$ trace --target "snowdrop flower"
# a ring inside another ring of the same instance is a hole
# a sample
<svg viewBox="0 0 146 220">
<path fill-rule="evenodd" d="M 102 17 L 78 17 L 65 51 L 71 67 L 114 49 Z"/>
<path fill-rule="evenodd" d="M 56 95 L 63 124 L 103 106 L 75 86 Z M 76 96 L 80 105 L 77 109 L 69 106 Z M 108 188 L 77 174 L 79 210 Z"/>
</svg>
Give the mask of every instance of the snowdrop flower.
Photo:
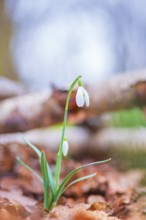
<svg viewBox="0 0 146 220">
<path fill-rule="evenodd" d="M 89 96 L 87 92 L 82 85 L 80 87 L 79 85 L 76 95 L 76 102 L 78 107 L 83 107 L 85 103 L 88 108 L 89 106 Z"/>
<path fill-rule="evenodd" d="M 63 143 L 62 151 L 64 156 L 66 157 L 67 156 L 69 147 L 68 142 L 66 137 L 65 136 Z"/>
</svg>

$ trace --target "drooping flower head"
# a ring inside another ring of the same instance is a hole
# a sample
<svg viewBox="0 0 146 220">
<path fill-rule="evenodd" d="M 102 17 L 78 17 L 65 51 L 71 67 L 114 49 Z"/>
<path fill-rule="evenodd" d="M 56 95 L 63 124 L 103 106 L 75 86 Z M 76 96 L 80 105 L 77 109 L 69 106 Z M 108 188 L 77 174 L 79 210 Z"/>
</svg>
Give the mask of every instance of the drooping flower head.
<svg viewBox="0 0 146 220">
<path fill-rule="evenodd" d="M 76 95 L 76 102 L 78 107 L 83 107 L 84 105 L 85 103 L 88 108 L 89 106 L 89 96 L 86 90 L 85 89 L 82 84 L 82 82 L 79 78 L 78 83 L 78 89 Z"/>
</svg>

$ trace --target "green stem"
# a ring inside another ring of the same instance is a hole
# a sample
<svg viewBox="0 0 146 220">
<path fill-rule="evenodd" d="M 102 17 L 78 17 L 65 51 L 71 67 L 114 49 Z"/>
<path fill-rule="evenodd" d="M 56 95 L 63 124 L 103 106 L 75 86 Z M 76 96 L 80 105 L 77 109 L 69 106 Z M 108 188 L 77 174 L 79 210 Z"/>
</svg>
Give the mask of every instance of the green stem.
<svg viewBox="0 0 146 220">
<path fill-rule="evenodd" d="M 63 124 L 63 128 L 62 133 L 61 140 L 58 151 L 56 165 L 54 174 L 55 184 L 56 184 L 55 187 L 57 193 L 57 191 L 59 182 L 60 174 L 61 167 L 62 155 L 62 149 L 65 133 L 67 119 L 68 109 L 70 97 L 72 92 L 75 85 L 81 77 L 82 76 L 78 76 L 71 85 L 69 90 L 68 93 L 66 101 L 64 116 Z"/>
</svg>

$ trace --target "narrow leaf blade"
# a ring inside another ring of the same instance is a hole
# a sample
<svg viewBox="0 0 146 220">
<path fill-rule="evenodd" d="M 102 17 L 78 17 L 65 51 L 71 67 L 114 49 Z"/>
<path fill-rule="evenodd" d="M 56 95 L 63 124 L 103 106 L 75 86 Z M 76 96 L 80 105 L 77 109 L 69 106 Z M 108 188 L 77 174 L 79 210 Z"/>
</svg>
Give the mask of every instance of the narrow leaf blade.
<svg viewBox="0 0 146 220">
<path fill-rule="evenodd" d="M 53 195 L 55 190 L 54 189 L 54 180 L 52 172 L 49 165 L 46 160 L 46 158 L 44 153 L 43 151 L 43 155 L 42 157 L 42 152 L 34 145 L 26 139 L 24 139 L 26 143 L 27 144 L 28 144 L 31 149 L 35 151 L 35 152 L 38 156 L 40 160 L 40 164 L 41 162 L 41 157 L 45 158 L 46 163 L 47 165 L 46 164 L 47 168 L 48 175 L 49 177 L 50 185 Z"/>
<path fill-rule="evenodd" d="M 46 157 L 44 152 L 42 152 L 41 155 L 41 170 L 43 167 L 43 172 L 46 172 L 41 174 L 46 176 L 44 176 L 42 177 L 46 179 L 43 180 L 50 182 L 49 183 L 50 188 L 51 186 L 52 196 L 54 196 L 54 190 L 55 192 L 54 185 L 54 181 L 52 172 L 50 167 L 48 163 L 47 162 Z"/>
<path fill-rule="evenodd" d="M 35 153 L 39 156 L 37 157 L 41 158 L 41 151 L 34 145 L 26 139 L 24 138 L 25 143 L 34 151 L 35 151 Z"/>
<path fill-rule="evenodd" d="M 43 178 L 44 194 L 44 209 L 48 209 L 49 207 L 49 178 L 48 174 L 47 165 L 46 158 L 44 152 L 43 153 L 42 151 L 40 160 L 41 166 L 41 170 Z"/>
<path fill-rule="evenodd" d="M 39 177 L 39 174 L 35 171 L 23 161 L 18 157 L 16 158 L 18 162 L 28 170 L 34 174 L 32 175 L 34 175 L 39 179 L 42 184 L 43 184 L 43 180 L 42 179 L 40 175 Z"/>
<path fill-rule="evenodd" d="M 99 164 L 108 162 L 112 159 L 110 157 L 109 159 L 101 161 L 94 162 L 92 163 L 86 164 L 75 169 L 68 174 L 64 179 L 60 185 L 56 194 L 57 199 L 59 194 L 60 196 L 60 194 L 64 189 L 64 188 L 70 179 L 80 170 L 86 167 Z"/>
<path fill-rule="evenodd" d="M 73 181 L 64 188 L 62 192 L 59 193 L 62 193 L 58 196 L 60 197 L 68 188 L 76 183 L 81 181 L 86 180 L 95 176 L 97 174 L 95 171 L 95 173 L 84 176 L 77 179 Z"/>
<path fill-rule="evenodd" d="M 48 163 L 47 166 L 48 172 L 50 185 L 52 192 L 53 196 L 55 192 L 55 188 L 53 175 L 50 167 Z"/>
<path fill-rule="evenodd" d="M 42 152 L 41 155 L 41 169 L 43 178 L 44 186 L 45 184 L 49 185 L 49 178 L 47 166 L 46 158 L 44 152 Z"/>
</svg>

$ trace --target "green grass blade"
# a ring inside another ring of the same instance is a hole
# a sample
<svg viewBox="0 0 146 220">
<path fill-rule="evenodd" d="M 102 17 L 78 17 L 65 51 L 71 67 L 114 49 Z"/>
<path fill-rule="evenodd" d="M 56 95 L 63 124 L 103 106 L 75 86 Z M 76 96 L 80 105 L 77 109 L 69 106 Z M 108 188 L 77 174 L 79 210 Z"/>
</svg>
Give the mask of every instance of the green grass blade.
<svg viewBox="0 0 146 220">
<path fill-rule="evenodd" d="M 26 139 L 24 138 L 25 143 L 34 151 L 35 151 L 35 153 L 39 156 L 37 157 L 41 158 L 41 151 L 34 145 Z"/>
<path fill-rule="evenodd" d="M 59 194 L 59 197 L 71 186 L 78 182 L 88 179 L 93 177 L 97 174 L 95 171 L 95 173 L 88 175 L 84 176 L 73 181 L 64 188 L 62 192 L 59 192 L 62 194 Z"/>
<path fill-rule="evenodd" d="M 32 175 L 34 175 L 39 179 L 43 186 L 43 181 L 41 177 L 42 176 L 38 176 L 40 175 L 29 166 L 18 157 L 16 158 L 18 162 L 28 170 L 34 174 Z"/>
<path fill-rule="evenodd" d="M 75 169 L 68 174 L 64 179 L 60 185 L 57 191 L 56 196 L 57 200 L 59 197 L 57 196 L 61 194 L 61 193 L 64 189 L 64 188 L 70 179 L 80 170 L 86 167 L 93 165 L 101 164 L 102 163 L 108 162 L 112 159 L 110 157 L 109 159 L 101 161 L 91 163 L 87 164 L 86 164 Z"/>
</svg>

